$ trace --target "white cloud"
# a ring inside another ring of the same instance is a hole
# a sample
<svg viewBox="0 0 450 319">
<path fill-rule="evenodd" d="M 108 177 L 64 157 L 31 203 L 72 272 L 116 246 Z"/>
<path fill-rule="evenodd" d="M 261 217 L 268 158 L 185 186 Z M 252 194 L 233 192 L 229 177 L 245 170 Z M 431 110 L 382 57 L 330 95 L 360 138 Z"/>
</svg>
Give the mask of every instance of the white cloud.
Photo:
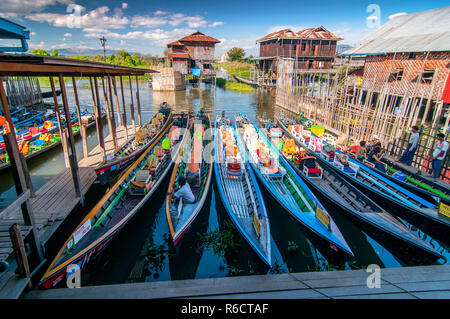
<svg viewBox="0 0 450 319">
<path fill-rule="evenodd" d="M 297 32 L 301 30 L 308 28 L 303 26 L 297 25 L 277 25 L 279 26 L 274 26 L 270 27 L 267 31 L 267 35 L 268 34 L 286 29 L 289 29 L 293 31 L 293 32 Z"/>
<path fill-rule="evenodd" d="M 122 3 L 122 9 L 124 9 L 128 8 L 128 3 L 124 3 L 126 2 Z"/>
<path fill-rule="evenodd" d="M 73 2 L 73 0 L 1 0 L 1 11 L 2 11 L 1 15 L 5 17 L 7 16 L 10 17 L 18 16 L 20 14 L 27 14 L 33 12 L 39 12 L 48 6 L 54 5 L 59 3 L 62 4 L 69 4 Z"/>
<path fill-rule="evenodd" d="M 220 21 L 216 21 L 218 22 L 215 22 L 209 25 L 209 27 L 214 27 L 223 25 L 224 23 Z"/>
<path fill-rule="evenodd" d="M 168 22 L 169 21 L 165 18 L 161 17 L 154 17 L 138 15 L 134 15 L 132 19 L 131 24 L 132 27 L 136 27 L 141 26 L 139 27 L 153 28 L 162 26 L 167 24 Z"/>
<path fill-rule="evenodd" d="M 161 15 L 165 15 L 169 14 L 169 12 L 158 10 L 154 13 L 156 16 Z"/>
<path fill-rule="evenodd" d="M 72 34 L 70 33 L 66 33 L 65 32 L 64 37 L 72 37 Z"/>
<path fill-rule="evenodd" d="M 408 13 L 404 12 L 398 12 L 400 13 L 396 13 L 389 16 L 389 18 L 390 20 L 396 17 L 405 15 Z"/>
<path fill-rule="evenodd" d="M 31 32 L 30 35 L 32 36 L 36 35 L 36 32 Z"/>
<path fill-rule="evenodd" d="M 39 49 L 44 49 L 46 46 L 44 42 L 45 41 L 41 41 L 41 42 L 37 44 L 33 43 L 30 43 L 30 50 Z"/>
</svg>

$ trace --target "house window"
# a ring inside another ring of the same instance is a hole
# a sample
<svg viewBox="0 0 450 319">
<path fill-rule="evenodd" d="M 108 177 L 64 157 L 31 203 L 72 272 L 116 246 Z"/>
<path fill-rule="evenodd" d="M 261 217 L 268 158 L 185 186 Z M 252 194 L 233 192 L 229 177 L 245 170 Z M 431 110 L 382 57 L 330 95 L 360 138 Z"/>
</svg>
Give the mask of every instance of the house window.
<svg viewBox="0 0 450 319">
<path fill-rule="evenodd" d="M 405 71 L 401 68 L 399 68 L 395 70 L 390 74 L 389 79 L 388 81 L 391 82 L 397 81 L 401 81 L 403 76 L 403 71 Z"/>
<path fill-rule="evenodd" d="M 410 52 L 409 55 L 409 59 L 415 59 L 416 57 L 416 52 Z"/>
<path fill-rule="evenodd" d="M 206 69 L 210 69 L 210 64 L 203 64 L 203 68 Z"/>
<path fill-rule="evenodd" d="M 434 70 L 426 69 L 422 72 L 422 74 L 419 73 L 412 81 L 413 82 L 417 82 L 419 79 L 420 77 L 420 83 L 427 84 L 431 84 L 433 80 L 434 74 Z"/>
</svg>

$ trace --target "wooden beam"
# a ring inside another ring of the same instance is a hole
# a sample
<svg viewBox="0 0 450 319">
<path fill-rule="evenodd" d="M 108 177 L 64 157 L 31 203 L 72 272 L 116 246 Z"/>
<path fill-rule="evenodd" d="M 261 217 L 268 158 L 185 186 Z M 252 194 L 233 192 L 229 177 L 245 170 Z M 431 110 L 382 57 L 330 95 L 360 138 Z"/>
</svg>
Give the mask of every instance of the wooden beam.
<svg viewBox="0 0 450 319">
<path fill-rule="evenodd" d="M 95 76 L 94 80 L 95 88 L 95 94 L 92 82 L 92 78 L 90 76 L 90 83 L 94 108 L 96 116 L 96 126 L 98 139 L 102 154 L 103 159 L 105 159 L 106 154 L 105 147 L 103 131 L 103 122 L 100 104 L 100 100 L 99 95 L 97 78 Z"/>
<path fill-rule="evenodd" d="M 104 77 L 101 77 L 102 81 L 104 102 L 107 115 L 108 124 L 110 133 L 112 136 L 112 138 L 114 149 L 117 149 L 117 142 L 115 128 L 114 117 L 111 111 L 108 101 L 106 90 L 106 83 L 105 85 Z"/>
<path fill-rule="evenodd" d="M 81 117 L 81 112 L 80 108 L 78 95 L 76 82 L 75 77 L 72 77 L 72 81 L 74 92 L 75 99 L 79 126 L 80 132 L 81 138 L 82 136 L 83 152 L 84 158 L 88 157 L 88 149 L 86 131 L 84 128 Z"/>
<path fill-rule="evenodd" d="M 31 197 L 31 192 L 27 188 L 27 190 L 18 196 L 14 201 L 1 211 L 0 212 L 0 216 L 3 215 L 11 215 L 9 214 L 14 213 L 19 210 L 20 210 L 22 205 Z"/>
<path fill-rule="evenodd" d="M 138 114 L 139 127 L 142 127 L 142 120 L 140 104 L 139 91 L 138 81 L 138 77 L 136 75 L 136 98 L 137 102 Z"/>
<path fill-rule="evenodd" d="M 126 128 L 125 132 L 126 136 L 126 140 L 128 140 L 128 133 L 127 122 L 126 111 L 126 107 L 124 95 L 123 85 L 122 76 L 120 76 L 121 94 L 122 99 L 123 113 L 123 119 L 124 127 Z"/>
<path fill-rule="evenodd" d="M 68 142 L 71 153 L 69 155 L 69 159 L 75 191 L 76 196 L 80 198 L 81 205 L 84 205 L 83 192 L 82 194 L 80 180 L 78 168 L 78 160 L 77 160 L 75 144 L 71 121 L 71 117 L 68 105 L 67 94 L 64 79 L 61 72 L 59 75 L 60 86 L 63 103 L 64 110 L 66 119 L 66 123 L 68 134 Z"/>
<path fill-rule="evenodd" d="M 120 112 L 120 108 L 118 100 L 116 84 L 115 79 L 115 77 L 111 78 L 108 74 L 108 78 L 110 90 L 110 99 L 112 102 L 111 91 L 111 83 L 113 87 L 113 91 L 114 97 L 116 110 L 118 118 L 118 126 L 122 126 L 122 117 Z"/>
<path fill-rule="evenodd" d="M 59 109 L 58 101 L 56 93 L 55 85 L 53 77 L 50 77 L 50 82 L 52 90 L 53 98 L 55 107 L 55 111 L 57 116 L 58 127 L 61 140 L 61 143 L 63 150 L 65 162 L 65 166 L 68 167 L 70 166 L 68 155 L 67 145 L 67 141 L 64 139 L 64 135 L 63 132 L 64 132 Z"/>
<path fill-rule="evenodd" d="M 9 229 L 10 236 L 12 244 L 16 259 L 19 275 L 24 278 L 30 278 L 30 270 L 27 256 L 22 236 L 21 231 L 19 225 L 15 223 Z M 31 281 L 27 284 L 31 289 Z"/>
<path fill-rule="evenodd" d="M 136 128 L 134 112 L 133 94 L 132 85 L 131 76 L 129 76 L 130 88 L 131 105 L 130 106 L 131 112 L 131 116 L 133 128 L 134 134 L 136 133 Z"/>
</svg>

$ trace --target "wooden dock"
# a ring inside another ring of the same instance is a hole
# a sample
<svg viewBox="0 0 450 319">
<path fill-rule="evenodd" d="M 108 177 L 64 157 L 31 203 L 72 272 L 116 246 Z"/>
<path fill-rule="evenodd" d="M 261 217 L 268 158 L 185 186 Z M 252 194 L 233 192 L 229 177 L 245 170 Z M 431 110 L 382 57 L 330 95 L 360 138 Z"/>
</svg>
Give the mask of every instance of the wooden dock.
<svg viewBox="0 0 450 319">
<path fill-rule="evenodd" d="M 168 281 L 83 287 L 76 289 L 61 288 L 57 289 L 31 291 L 23 295 L 24 298 L 39 299 L 120 299 L 188 298 L 253 299 L 430 299 L 450 299 L 450 265 L 425 266 L 381 269 L 381 275 L 380 288 L 368 288 L 367 279 L 370 273 L 363 269 L 357 270 L 296 273 L 272 275 L 245 276 L 218 278 Z"/>
<path fill-rule="evenodd" d="M 36 192 L 34 197 L 30 199 L 37 229 L 42 243 L 45 244 L 79 202 L 80 198 L 76 197 L 72 176 L 70 168 L 65 168 L 46 183 Z M 24 225 L 20 209 L 8 213 L 0 212 L 0 261 L 14 258 L 12 254 L 13 250 L 8 231 L 9 227 L 15 223 L 19 224 L 25 237 L 30 233 L 32 227 Z M 79 169 L 81 188 L 84 197 L 96 178 L 94 169 L 102 160 L 102 156 L 98 145 L 89 154 L 89 156 L 79 161 Z M 126 141 L 125 131 L 124 126 L 117 128 L 117 135 L 118 145 L 123 145 Z M 111 134 L 105 138 L 105 149 L 106 153 L 114 151 Z M 128 128 L 128 134 L 130 138 L 134 133 L 131 124 Z"/>
</svg>

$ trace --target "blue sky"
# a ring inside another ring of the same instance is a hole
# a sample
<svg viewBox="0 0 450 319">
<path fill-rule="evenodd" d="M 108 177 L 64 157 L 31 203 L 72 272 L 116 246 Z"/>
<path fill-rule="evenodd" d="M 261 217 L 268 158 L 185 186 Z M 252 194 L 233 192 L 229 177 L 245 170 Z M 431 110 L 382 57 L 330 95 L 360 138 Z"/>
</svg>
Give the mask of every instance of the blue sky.
<svg viewBox="0 0 450 319">
<path fill-rule="evenodd" d="M 296 31 L 306 28 L 322 25 L 330 31 L 344 38 L 341 43 L 356 45 L 360 39 L 379 25 L 386 23 L 392 15 L 422 11 L 447 6 L 449 1 L 432 0 L 426 1 L 376 1 L 323 1 L 202 1 L 132 1 L 38 0 L 0 0 L 0 15 L 25 26 L 31 31 L 30 48 L 57 49 L 77 48 L 81 50 L 100 49 L 99 36 L 104 35 L 107 39 L 107 47 L 114 50 L 123 49 L 134 52 L 148 53 L 161 55 L 167 43 L 199 30 L 222 41 L 216 48 L 216 57 L 234 46 L 243 47 L 248 54 L 258 55 L 256 40 L 270 32 L 289 27 Z M 366 9 L 373 3 L 379 10 L 379 16 L 376 11 Z"/>
</svg>

